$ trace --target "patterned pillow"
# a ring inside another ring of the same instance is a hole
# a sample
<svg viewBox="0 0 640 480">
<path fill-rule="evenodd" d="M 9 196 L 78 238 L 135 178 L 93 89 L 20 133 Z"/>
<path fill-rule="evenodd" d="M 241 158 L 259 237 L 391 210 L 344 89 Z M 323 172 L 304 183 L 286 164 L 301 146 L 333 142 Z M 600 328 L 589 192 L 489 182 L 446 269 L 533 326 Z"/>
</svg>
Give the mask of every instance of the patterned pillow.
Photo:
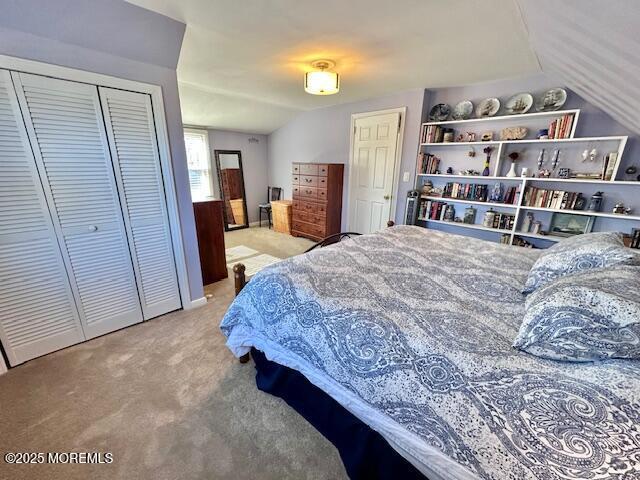
<svg viewBox="0 0 640 480">
<path fill-rule="evenodd" d="M 555 279 L 566 275 L 570 275 L 584 270 L 611 266 L 621 264 L 637 264 L 640 257 L 630 249 L 625 247 L 620 234 L 613 232 L 598 232 L 580 235 L 563 240 L 547 250 L 538 258 L 529 273 L 523 292 L 527 294 Z"/>
<path fill-rule="evenodd" d="M 612 358 L 640 359 L 640 266 L 619 265 L 609 268 L 589 270 L 573 275 L 560 278 L 540 288 L 527 298 L 525 316 L 514 344 L 515 347 L 537 356 L 550 359 L 582 362 Z"/>
</svg>

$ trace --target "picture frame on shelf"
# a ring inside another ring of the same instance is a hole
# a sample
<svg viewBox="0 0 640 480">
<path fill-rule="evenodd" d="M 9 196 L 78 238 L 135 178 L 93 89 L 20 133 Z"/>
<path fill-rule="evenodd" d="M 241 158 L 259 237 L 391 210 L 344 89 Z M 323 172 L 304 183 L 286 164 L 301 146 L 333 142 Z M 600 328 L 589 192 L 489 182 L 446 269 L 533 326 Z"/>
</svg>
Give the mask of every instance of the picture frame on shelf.
<svg viewBox="0 0 640 480">
<path fill-rule="evenodd" d="M 591 216 L 570 214 L 571 213 L 562 213 L 554 212 L 551 219 L 549 234 L 564 237 L 568 237 L 581 234 L 590 233 L 593 227 L 595 217 Z"/>
</svg>

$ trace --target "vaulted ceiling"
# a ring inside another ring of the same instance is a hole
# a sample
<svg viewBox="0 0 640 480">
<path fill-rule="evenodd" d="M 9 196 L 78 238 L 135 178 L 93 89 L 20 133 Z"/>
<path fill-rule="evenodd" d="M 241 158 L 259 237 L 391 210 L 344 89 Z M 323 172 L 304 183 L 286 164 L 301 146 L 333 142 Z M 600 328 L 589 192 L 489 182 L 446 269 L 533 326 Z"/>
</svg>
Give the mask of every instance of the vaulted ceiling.
<svg viewBox="0 0 640 480">
<path fill-rule="evenodd" d="M 178 67 L 178 76 L 184 123 L 257 133 L 270 133 L 301 111 L 339 103 L 345 103 L 415 88 L 459 85 L 525 74 L 538 70 L 538 64 L 529 43 L 517 5 L 511 0 L 327 0 L 321 2 L 305 0 L 129 0 L 135 4 L 184 22 L 187 26 Z M 336 71 L 342 74 L 340 94 L 324 97 L 310 96 L 303 91 L 303 74 L 312 60 L 328 57 L 336 62 Z"/>
<path fill-rule="evenodd" d="M 254 133 L 269 133 L 284 124 L 299 112 L 325 106 L 356 101 L 410 89 L 463 85 L 525 75 L 545 70 L 567 80 L 566 84 L 597 105 L 604 106 L 622 123 L 639 125 L 638 40 L 625 43 L 625 37 L 636 35 L 640 2 L 620 0 L 325 0 L 321 2 L 306 0 L 127 0 L 132 3 L 184 22 L 187 26 L 178 66 L 178 76 L 184 123 Z M 320 98 L 306 94 L 302 87 L 303 75 L 312 60 L 331 58 L 342 76 L 340 94 Z M 628 79 L 621 75 L 620 68 L 627 69 Z M 626 94 L 634 94 L 629 102 Z"/>
</svg>

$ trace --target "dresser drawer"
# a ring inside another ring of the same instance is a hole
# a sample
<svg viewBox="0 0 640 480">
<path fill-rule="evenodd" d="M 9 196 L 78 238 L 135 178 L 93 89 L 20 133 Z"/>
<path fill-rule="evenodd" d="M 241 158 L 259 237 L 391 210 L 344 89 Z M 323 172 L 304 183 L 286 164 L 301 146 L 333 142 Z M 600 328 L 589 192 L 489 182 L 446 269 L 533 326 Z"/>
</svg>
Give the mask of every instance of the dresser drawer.
<svg viewBox="0 0 640 480">
<path fill-rule="evenodd" d="M 319 165 L 318 166 L 318 175 L 321 176 L 325 177 L 329 175 L 328 174 L 329 166 L 325 164 L 321 164 Z"/>
<path fill-rule="evenodd" d="M 302 164 L 298 164 L 300 168 L 300 169 L 299 173 L 303 175 L 312 175 L 317 176 L 318 174 L 319 169 L 317 164 L 308 164 L 300 163 Z"/>
<path fill-rule="evenodd" d="M 320 177 L 316 176 L 302 175 L 300 175 L 300 179 L 299 182 L 300 186 L 318 187 L 319 186 L 318 182 L 320 178 Z"/>
<path fill-rule="evenodd" d="M 300 164 L 296 163 L 293 163 L 292 166 L 292 173 L 295 174 L 299 174 L 300 172 Z"/>
<path fill-rule="evenodd" d="M 308 213 L 297 211 L 294 215 L 294 219 L 297 221 L 309 223 L 325 228 L 326 224 L 326 217 L 323 215 L 312 213 Z"/>
<path fill-rule="evenodd" d="M 316 225 L 309 223 L 296 220 L 293 221 L 292 230 L 295 232 L 305 234 L 321 239 L 325 237 L 325 229 L 324 225 Z"/>
<path fill-rule="evenodd" d="M 318 189 L 315 187 L 309 187 L 300 185 L 298 186 L 293 186 L 293 192 L 294 198 L 298 197 L 299 198 L 316 200 L 318 197 Z M 325 196 L 326 198 L 326 191 Z"/>
<path fill-rule="evenodd" d="M 328 180 L 327 177 L 318 176 L 317 179 L 317 186 L 320 188 L 327 188 L 328 182 L 327 184 Z"/>
<path fill-rule="evenodd" d="M 325 188 L 317 188 L 317 196 L 316 198 L 320 201 L 326 201 L 327 199 L 327 189 Z"/>
<path fill-rule="evenodd" d="M 300 175 L 294 173 L 292 176 L 292 185 L 299 185 L 300 181 Z"/>
<path fill-rule="evenodd" d="M 321 216 L 326 216 L 326 205 L 317 203 L 300 200 L 294 200 L 293 205 L 294 217 L 298 213 L 309 213 Z"/>
</svg>

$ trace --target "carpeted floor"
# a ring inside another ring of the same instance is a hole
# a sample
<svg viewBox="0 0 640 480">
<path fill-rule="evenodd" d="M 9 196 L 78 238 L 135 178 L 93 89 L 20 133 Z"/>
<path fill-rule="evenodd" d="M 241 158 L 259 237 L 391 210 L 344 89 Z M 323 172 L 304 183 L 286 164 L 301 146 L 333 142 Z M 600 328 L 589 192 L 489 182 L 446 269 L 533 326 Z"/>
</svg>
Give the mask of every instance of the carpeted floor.
<svg viewBox="0 0 640 480">
<path fill-rule="evenodd" d="M 226 348 L 218 324 L 233 296 L 232 283 L 229 279 L 206 288 L 212 297 L 207 305 L 196 310 L 175 312 L 26 363 L 0 376 L 0 452 L 112 452 L 113 463 L 106 465 L 7 465 L 0 459 L 0 479 L 15 479 L 342 479 L 346 476 L 335 448 L 282 401 L 255 389 L 253 364 L 240 365 Z M 263 253 L 284 257 L 304 251 L 312 242 L 253 228 L 227 234 L 227 247 L 242 243 Z"/>
</svg>

